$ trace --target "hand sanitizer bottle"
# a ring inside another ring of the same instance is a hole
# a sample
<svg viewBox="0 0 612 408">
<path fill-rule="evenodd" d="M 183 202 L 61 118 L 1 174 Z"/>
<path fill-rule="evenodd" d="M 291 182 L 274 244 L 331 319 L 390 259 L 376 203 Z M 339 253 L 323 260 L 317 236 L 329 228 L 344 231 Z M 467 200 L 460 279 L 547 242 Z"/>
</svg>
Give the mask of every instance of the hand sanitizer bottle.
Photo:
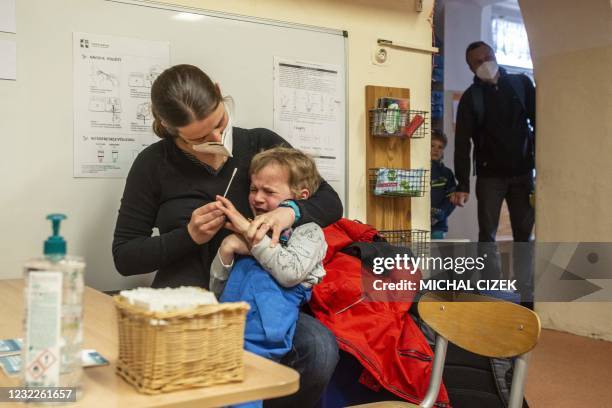
<svg viewBox="0 0 612 408">
<path fill-rule="evenodd" d="M 85 264 L 81 258 L 66 255 L 66 241 L 59 234 L 60 222 L 67 217 L 62 214 L 51 214 L 46 217 L 51 221 L 53 233 L 44 243 L 44 256 L 27 261 L 24 268 L 25 294 L 24 335 L 22 354 L 22 374 L 24 387 L 73 387 L 78 399 L 80 395 L 82 371 L 81 358 L 82 330 L 82 298 L 84 286 L 83 279 Z"/>
</svg>

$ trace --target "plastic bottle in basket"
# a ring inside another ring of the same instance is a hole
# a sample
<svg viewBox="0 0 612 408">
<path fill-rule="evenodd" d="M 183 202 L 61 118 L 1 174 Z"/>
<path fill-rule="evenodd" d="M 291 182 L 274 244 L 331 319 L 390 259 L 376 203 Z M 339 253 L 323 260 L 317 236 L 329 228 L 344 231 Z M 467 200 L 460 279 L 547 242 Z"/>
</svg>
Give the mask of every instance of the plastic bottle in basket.
<svg viewBox="0 0 612 408">
<path fill-rule="evenodd" d="M 396 103 L 391 103 L 388 107 L 386 112 L 385 123 L 385 129 L 388 134 L 392 134 L 397 133 L 400 122 L 400 114 L 399 105 Z"/>
</svg>

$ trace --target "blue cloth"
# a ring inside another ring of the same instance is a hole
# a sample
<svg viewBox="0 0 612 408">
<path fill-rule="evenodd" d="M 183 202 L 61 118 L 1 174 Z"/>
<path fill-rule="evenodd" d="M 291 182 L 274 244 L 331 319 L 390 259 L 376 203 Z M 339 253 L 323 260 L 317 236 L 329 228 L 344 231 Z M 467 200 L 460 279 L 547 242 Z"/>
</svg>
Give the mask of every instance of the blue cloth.
<svg viewBox="0 0 612 408">
<path fill-rule="evenodd" d="M 447 218 L 451 214 L 455 207 L 450 201 L 449 194 L 455 191 L 456 183 L 453 172 L 440 161 L 431 161 L 431 229 L 433 234 L 435 231 L 448 232 Z"/>
<path fill-rule="evenodd" d="M 267 271 L 252 257 L 241 257 L 235 261 L 225 288 L 220 298 L 221 302 L 229 302 L 244 301 L 249 303 L 250 309 L 246 317 L 245 336 L 245 349 L 261 356 L 278 362 L 291 350 L 300 306 L 310 299 L 311 291 L 299 284 L 291 288 L 281 287 Z"/>
</svg>

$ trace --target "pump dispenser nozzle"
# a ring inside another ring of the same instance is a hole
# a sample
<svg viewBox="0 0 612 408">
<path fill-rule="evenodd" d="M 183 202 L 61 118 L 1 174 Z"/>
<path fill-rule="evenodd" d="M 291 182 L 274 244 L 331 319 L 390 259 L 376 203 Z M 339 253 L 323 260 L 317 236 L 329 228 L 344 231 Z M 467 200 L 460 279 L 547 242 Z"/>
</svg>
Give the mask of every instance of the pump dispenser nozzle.
<svg viewBox="0 0 612 408">
<path fill-rule="evenodd" d="M 54 257 L 63 257 L 66 253 L 66 242 L 63 237 L 59 235 L 60 225 L 61 221 L 67 219 L 66 215 L 62 214 L 49 214 L 46 218 L 52 222 L 52 230 L 53 234 L 44 242 L 44 255 Z"/>
</svg>

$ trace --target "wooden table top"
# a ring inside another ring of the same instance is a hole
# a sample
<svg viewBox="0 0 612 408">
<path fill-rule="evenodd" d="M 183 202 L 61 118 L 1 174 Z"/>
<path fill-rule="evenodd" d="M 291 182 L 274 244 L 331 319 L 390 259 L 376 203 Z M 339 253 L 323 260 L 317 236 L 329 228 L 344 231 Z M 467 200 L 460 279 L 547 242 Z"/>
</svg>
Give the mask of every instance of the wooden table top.
<svg viewBox="0 0 612 408">
<path fill-rule="evenodd" d="M 241 402 L 278 397 L 291 394 L 299 389 L 299 374 L 292 369 L 245 351 L 244 361 L 245 367 L 245 378 L 243 382 L 206 387 L 151 396 L 138 393 L 134 388 L 115 374 L 115 369 L 118 352 L 117 322 L 114 303 L 111 297 L 91 288 L 87 287 L 84 294 L 84 337 L 83 348 L 96 350 L 110 361 L 110 366 L 93 367 L 84 369 L 83 380 L 83 397 L 74 403 L 65 406 L 104 407 L 159 407 L 163 406 L 182 407 L 216 407 Z M 0 339 L 22 337 L 23 295 L 23 279 L 15 280 L 0 280 L 0 308 L 2 315 L 0 322 Z M 8 377 L 0 370 L 0 387 L 19 386 L 19 379 L 15 377 Z M 21 402 L 12 405 L 23 406 Z M 11 406 L 3 402 L 2 406 Z"/>
</svg>

